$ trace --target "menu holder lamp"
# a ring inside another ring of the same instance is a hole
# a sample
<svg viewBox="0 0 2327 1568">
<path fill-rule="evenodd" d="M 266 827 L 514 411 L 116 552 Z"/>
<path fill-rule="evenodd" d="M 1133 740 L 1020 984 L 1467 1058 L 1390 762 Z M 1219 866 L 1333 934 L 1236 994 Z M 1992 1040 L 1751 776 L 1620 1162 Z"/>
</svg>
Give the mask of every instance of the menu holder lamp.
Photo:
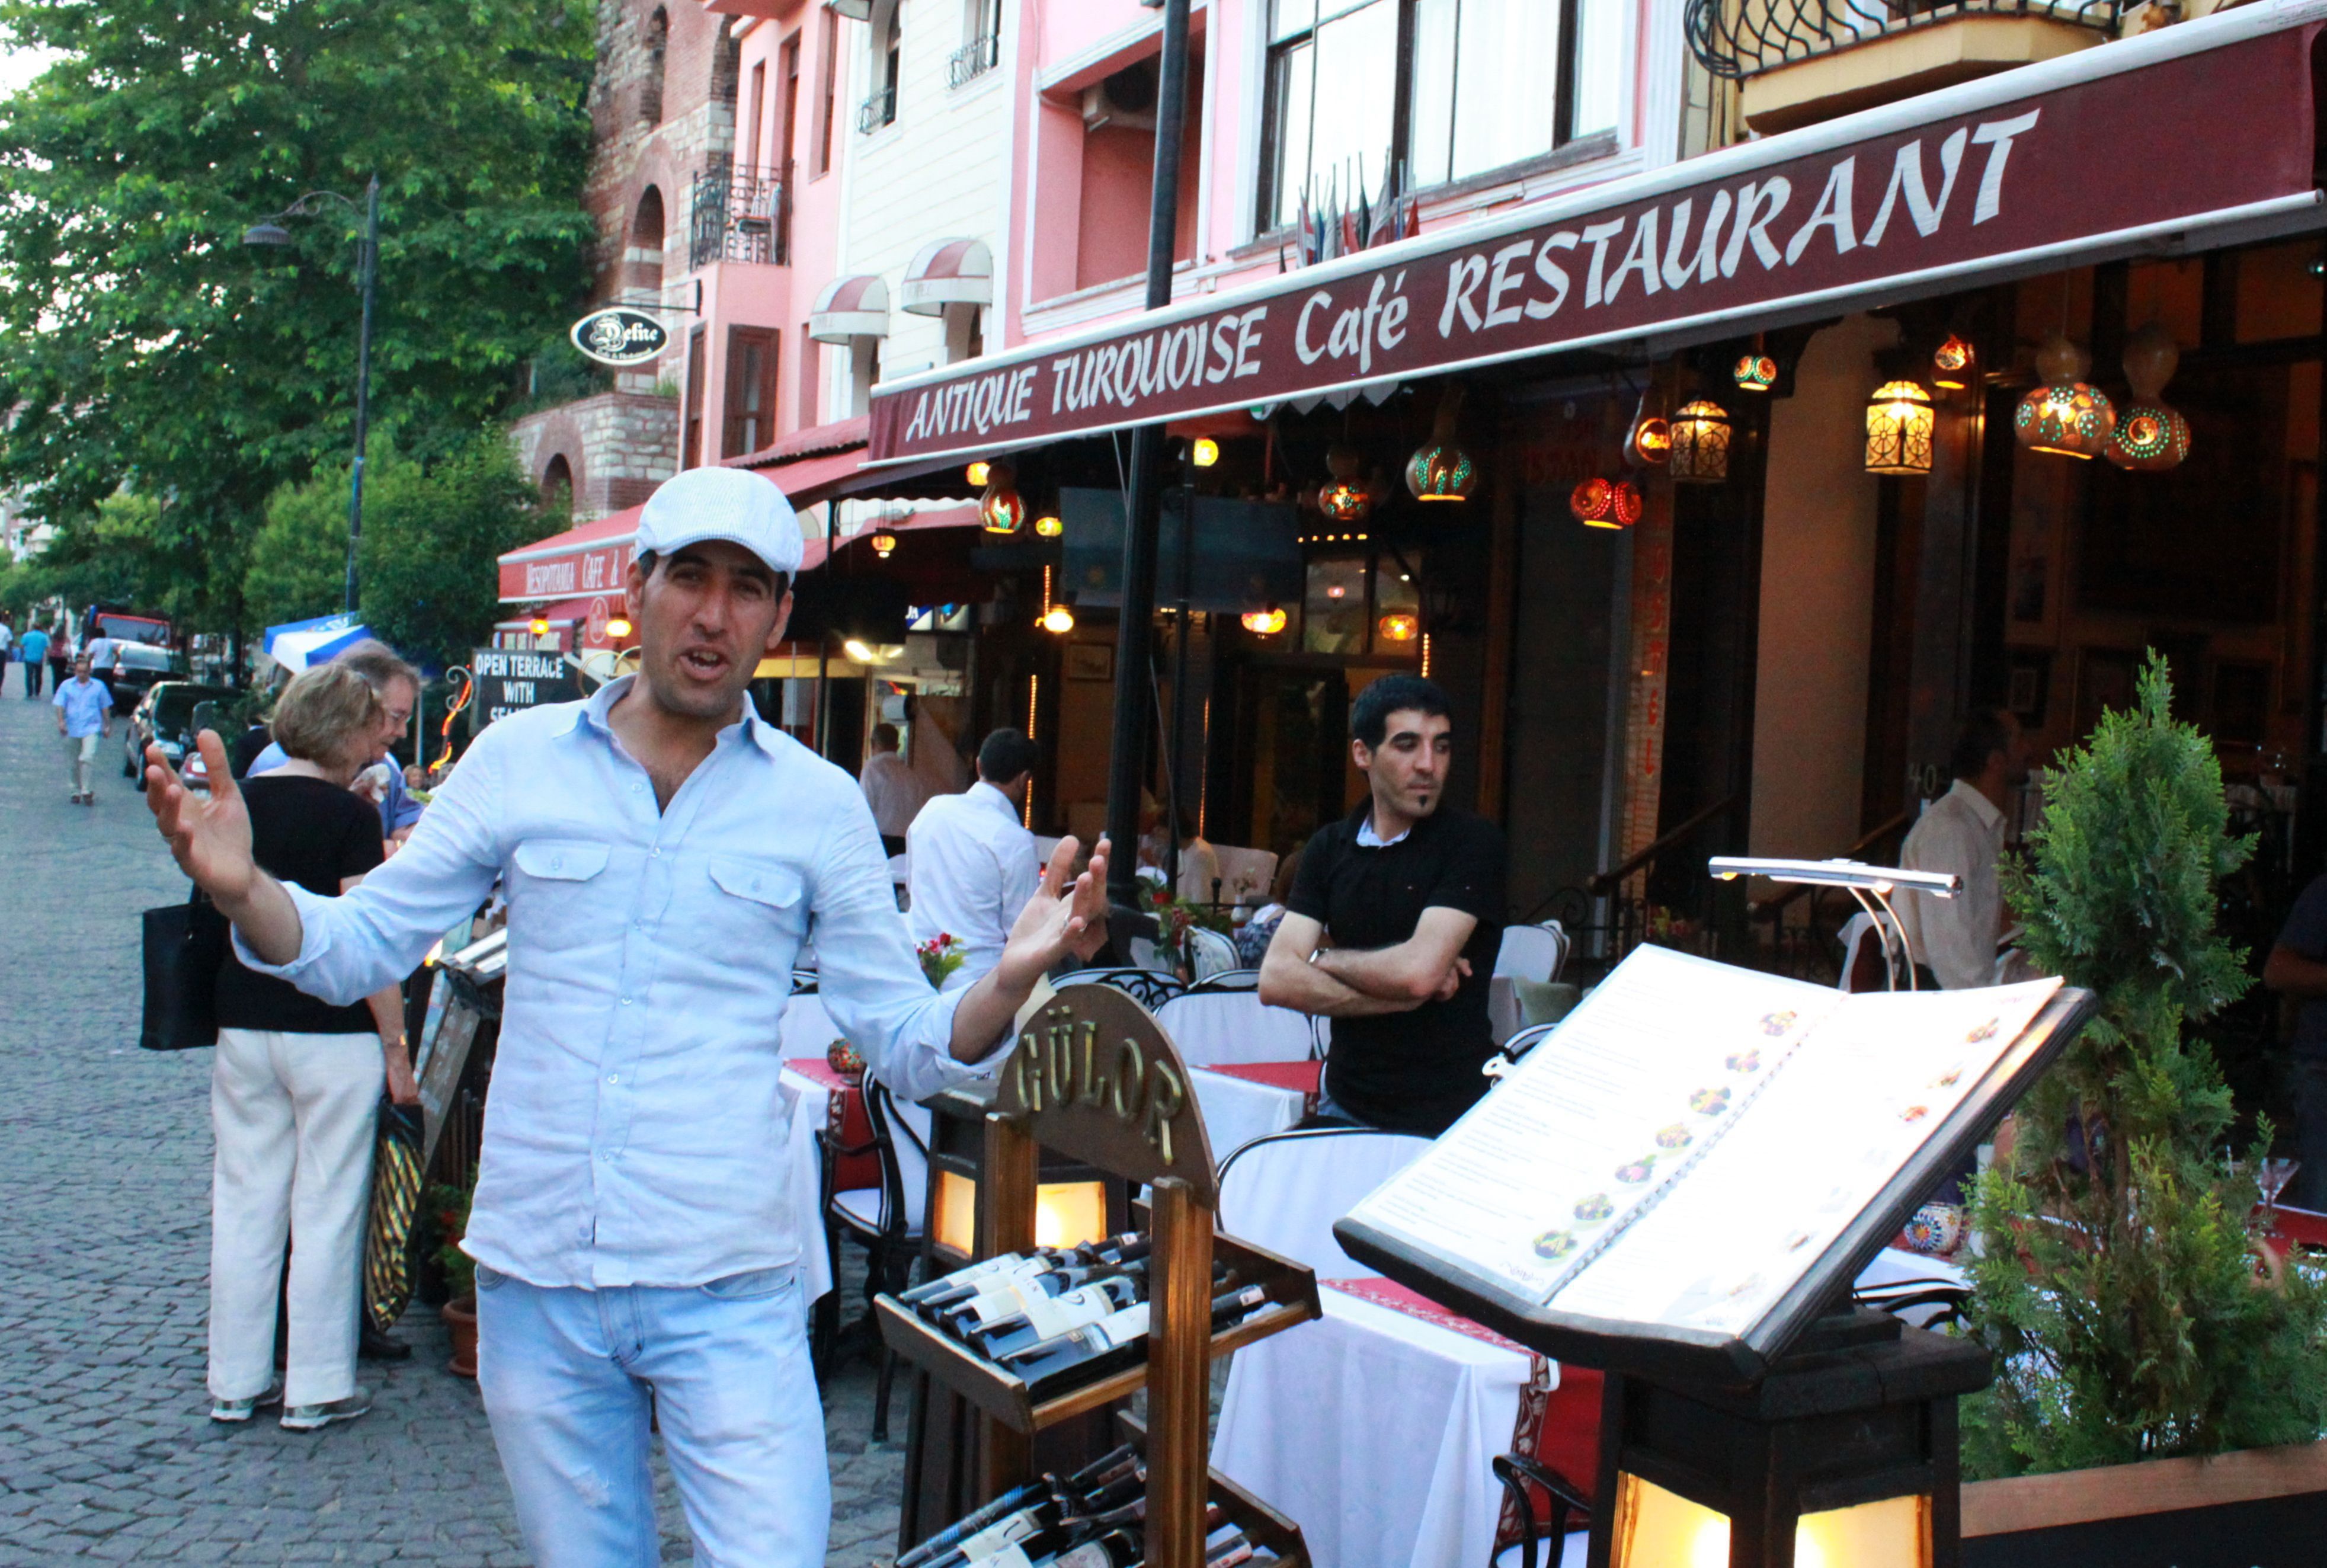
<svg viewBox="0 0 2327 1568">
<path fill-rule="evenodd" d="M 1708 862 L 1711 873 L 1724 881 L 1756 875 L 1784 882 L 1845 887 L 1868 914 L 1884 947 L 1886 989 L 1896 990 L 1898 971 L 1904 967 L 1910 992 L 1919 989 L 1912 950 L 1903 923 L 1899 921 L 1889 900 L 1892 892 L 1906 891 L 1951 899 L 1962 891 L 1962 878 L 1956 874 L 1875 866 L 1841 859 L 1818 861 L 1744 856 L 1715 856 Z"/>
</svg>

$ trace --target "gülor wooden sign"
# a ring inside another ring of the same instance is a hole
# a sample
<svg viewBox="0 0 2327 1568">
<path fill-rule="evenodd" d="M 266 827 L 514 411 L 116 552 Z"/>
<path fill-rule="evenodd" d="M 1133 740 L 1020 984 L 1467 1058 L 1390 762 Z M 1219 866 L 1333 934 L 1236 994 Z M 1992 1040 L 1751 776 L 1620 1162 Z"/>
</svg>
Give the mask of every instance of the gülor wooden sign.
<svg viewBox="0 0 2327 1568">
<path fill-rule="evenodd" d="M 1217 1177 L 1189 1072 L 1170 1038 L 1144 1006 L 1124 993 L 1104 985 L 1079 985 L 1061 989 L 1027 1020 L 1011 1057 L 1002 1070 L 996 1113 L 1028 1125 L 1035 1142 L 1132 1181 L 1152 1182 L 1168 1175 L 1182 1177 L 1207 1208 L 1216 1202 Z"/>
</svg>

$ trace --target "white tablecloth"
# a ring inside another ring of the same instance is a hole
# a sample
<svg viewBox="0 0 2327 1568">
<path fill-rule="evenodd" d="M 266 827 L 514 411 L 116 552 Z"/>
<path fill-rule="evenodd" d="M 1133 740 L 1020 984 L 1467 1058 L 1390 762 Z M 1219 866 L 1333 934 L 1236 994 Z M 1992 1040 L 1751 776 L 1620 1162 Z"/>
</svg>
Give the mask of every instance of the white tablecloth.
<svg viewBox="0 0 2327 1568">
<path fill-rule="evenodd" d="M 1304 1116 L 1307 1097 L 1299 1090 L 1280 1087 L 1195 1067 L 1190 1076 L 1215 1163 L 1224 1162 L 1234 1150 L 1256 1138 L 1291 1127 Z"/>
<path fill-rule="evenodd" d="M 813 1304 L 832 1288 L 833 1283 L 820 1208 L 821 1153 L 817 1134 L 825 1126 L 830 1091 L 825 1086 L 786 1067 L 780 1075 L 782 1087 L 799 1095 L 793 1107 L 789 1134 L 787 1167 L 800 1249 L 800 1272 L 804 1300 Z"/>
</svg>

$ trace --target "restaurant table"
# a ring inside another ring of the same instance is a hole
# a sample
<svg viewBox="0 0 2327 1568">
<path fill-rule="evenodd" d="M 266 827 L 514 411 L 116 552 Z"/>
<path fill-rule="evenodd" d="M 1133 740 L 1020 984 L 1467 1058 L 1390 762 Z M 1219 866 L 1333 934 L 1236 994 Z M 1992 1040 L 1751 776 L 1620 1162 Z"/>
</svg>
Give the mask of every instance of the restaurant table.
<svg viewBox="0 0 2327 1568">
<path fill-rule="evenodd" d="M 1224 1161 L 1233 1150 L 1254 1139 L 1292 1127 L 1315 1108 L 1322 1064 L 1312 1059 L 1296 1061 L 1250 1063 L 1192 1068 L 1190 1078 L 1215 1162 Z"/>
</svg>

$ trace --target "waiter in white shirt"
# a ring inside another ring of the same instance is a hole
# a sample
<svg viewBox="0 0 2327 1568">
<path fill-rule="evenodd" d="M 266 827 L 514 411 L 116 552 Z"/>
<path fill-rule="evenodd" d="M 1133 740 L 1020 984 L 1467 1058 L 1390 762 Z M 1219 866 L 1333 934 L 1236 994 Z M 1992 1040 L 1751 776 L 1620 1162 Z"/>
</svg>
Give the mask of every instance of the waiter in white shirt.
<svg viewBox="0 0 2327 1568">
<path fill-rule="evenodd" d="M 859 784 L 887 850 L 892 855 L 903 851 L 902 840 L 924 798 L 924 790 L 914 772 L 900 753 L 901 733 L 893 723 L 876 723 L 872 734 L 872 750 L 861 770 Z"/>
<path fill-rule="evenodd" d="M 1928 966 L 1941 988 L 1952 991 L 1999 984 L 1999 947 L 2006 926 L 1998 872 L 2007 830 L 2004 809 L 2013 789 L 2027 780 L 2028 743 L 2014 714 L 2005 710 L 1984 708 L 1974 710 L 1962 723 L 1950 761 L 1952 787 L 1927 808 L 1905 838 L 1901 861 L 1905 869 L 1955 873 L 1962 878 L 1962 891 L 1950 900 L 1907 893 L 1894 904 L 1917 960 Z"/>
<path fill-rule="evenodd" d="M 1021 813 L 1039 752 L 1033 742 L 1014 728 L 995 730 L 982 743 L 977 756 L 978 780 L 965 792 L 933 797 L 915 817 L 908 835 L 911 902 L 908 921 L 916 946 L 947 934 L 962 942 L 966 960 L 946 984 L 949 990 L 974 982 L 998 962 L 1013 920 L 1032 895 L 1041 868 L 1033 835 L 1022 824 Z"/>
<path fill-rule="evenodd" d="M 794 512 L 773 484 L 743 470 L 697 467 L 665 483 L 640 512 L 626 608 L 640 636 L 640 673 L 609 683 L 585 702 L 539 706 L 500 720 L 477 738 L 399 854 L 350 893 L 324 899 L 256 869 L 248 821 L 216 733 L 200 735 L 211 795 L 193 797 L 149 747 L 148 798 L 178 861 L 229 918 L 244 960 L 325 999 L 359 997 L 409 972 L 433 941 L 502 882 L 510 937 L 502 1026 L 466 1249 L 477 1263 L 481 1389 L 532 1560 L 542 1568 L 635 1568 L 659 1557 L 648 1436 L 655 1414 L 700 1562 L 725 1568 L 806 1568 L 824 1563 L 831 1507 L 823 1421 L 806 1342 L 785 1129 L 790 1111 L 776 1047 L 794 958 L 812 923 L 818 938 L 820 1000 L 884 1082 L 915 1098 L 996 1050 L 1044 971 L 1070 951 L 1088 957 L 1104 937 L 1104 845 L 1069 891 L 1071 840 L 1061 845 L 995 968 L 975 986 L 938 995 L 920 973 L 897 916 L 874 826 L 853 779 L 757 716 L 745 693 L 758 663 L 780 644 L 803 549 Z"/>
</svg>

